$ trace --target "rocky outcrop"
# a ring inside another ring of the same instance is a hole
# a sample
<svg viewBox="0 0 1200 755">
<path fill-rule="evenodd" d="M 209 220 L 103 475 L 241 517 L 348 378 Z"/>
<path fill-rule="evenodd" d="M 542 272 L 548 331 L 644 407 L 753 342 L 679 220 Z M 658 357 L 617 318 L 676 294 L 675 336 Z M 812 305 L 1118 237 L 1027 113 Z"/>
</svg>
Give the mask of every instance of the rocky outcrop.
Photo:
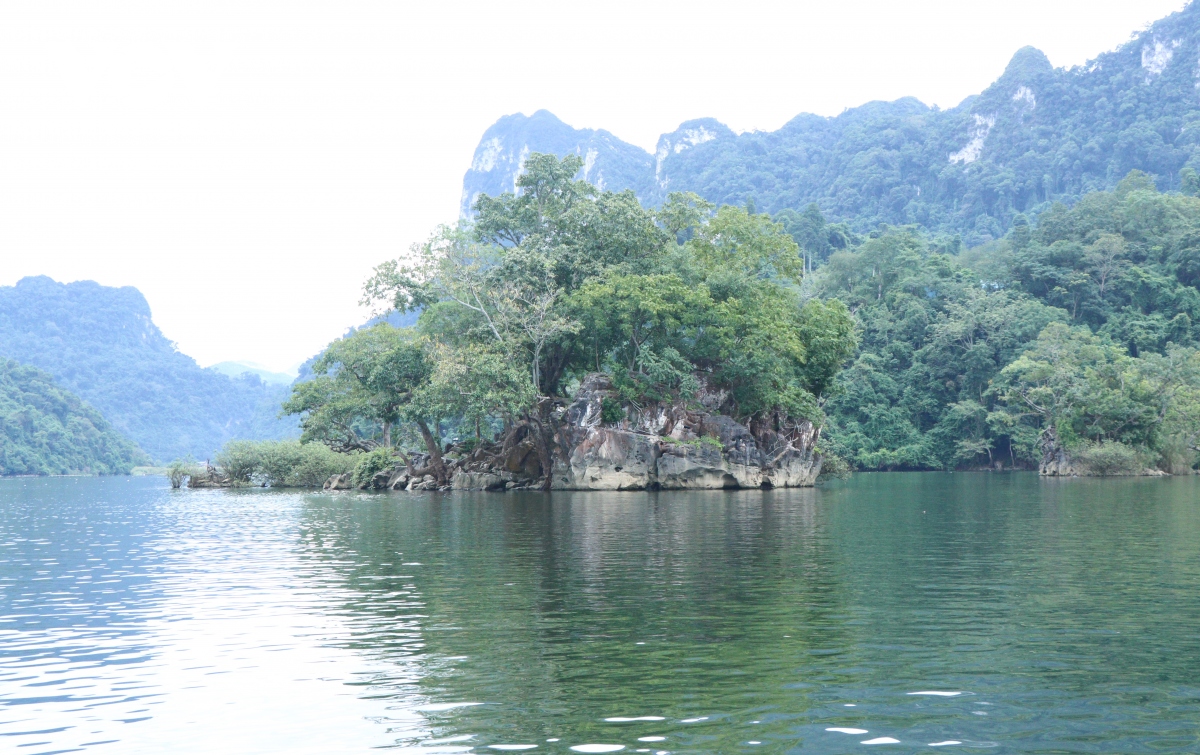
<svg viewBox="0 0 1200 755">
<path fill-rule="evenodd" d="M 571 404 L 560 411 L 556 443 L 560 452 L 555 458 L 552 489 L 577 490 L 711 489 L 813 486 L 820 472 L 821 460 L 815 448 L 820 432 L 810 421 L 774 416 L 746 426 L 714 410 L 726 402 L 726 395 L 701 390 L 692 404 L 653 404 L 640 408 L 623 407 L 619 421 L 603 423 L 605 400 L 615 405 L 617 396 L 608 377 L 602 374 L 587 375 Z"/>
<path fill-rule="evenodd" d="M 597 372 L 586 377 L 570 404 L 548 405 L 541 421 L 551 431 L 545 447 L 539 450 L 540 429 L 528 423 L 512 427 L 502 443 L 448 447 L 443 457 L 449 477 L 443 482 L 431 475 L 410 470 L 428 468 L 429 457 L 421 454 L 411 457 L 412 466 L 402 465 L 377 473 L 362 489 L 423 491 L 544 489 L 546 480 L 542 459 L 551 459 L 550 489 L 558 490 L 635 490 L 746 489 L 812 486 L 820 473 L 822 460 L 815 448 L 821 432 L 811 421 L 793 419 L 777 414 L 744 425 L 719 411 L 728 401 L 727 393 L 702 389 L 690 402 L 652 403 L 638 408 L 621 404 L 609 377 Z M 331 491 L 355 489 L 350 474 L 332 476 L 323 487 Z"/>
<path fill-rule="evenodd" d="M 1039 448 L 1042 454 L 1039 470 L 1040 475 L 1060 477 L 1071 476 L 1095 476 L 1099 477 L 1114 476 L 1170 476 L 1167 472 L 1148 466 L 1138 457 L 1136 450 L 1117 442 L 1086 444 L 1075 449 L 1076 453 L 1072 454 L 1062 442 L 1053 426 L 1043 431 L 1039 439 Z"/>
<path fill-rule="evenodd" d="M 189 476 L 188 481 L 188 487 L 200 489 L 209 488 L 226 488 L 234 486 L 234 482 L 227 476 L 223 474 L 215 467 L 208 463 L 203 473 L 194 474 Z"/>
<path fill-rule="evenodd" d="M 1050 427 L 1043 431 L 1039 439 L 1039 448 L 1043 454 L 1039 466 L 1039 474 L 1043 476 L 1079 476 L 1081 471 L 1069 454 L 1060 440 L 1054 427 Z M 1085 470 L 1081 474 L 1088 474 Z"/>
</svg>

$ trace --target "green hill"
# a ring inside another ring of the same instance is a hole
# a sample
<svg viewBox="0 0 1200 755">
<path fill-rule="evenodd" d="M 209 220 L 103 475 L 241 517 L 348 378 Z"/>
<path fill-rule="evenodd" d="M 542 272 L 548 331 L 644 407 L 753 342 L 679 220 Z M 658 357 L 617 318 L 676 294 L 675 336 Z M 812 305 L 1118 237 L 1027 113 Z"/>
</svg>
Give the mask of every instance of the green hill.
<svg viewBox="0 0 1200 755">
<path fill-rule="evenodd" d="M 60 388 L 49 374 L 7 359 L 0 359 L 0 424 L 4 428 L 0 436 L 0 475 L 95 474 L 128 474 L 134 465 L 147 462 L 146 456 L 135 445 L 117 433 L 99 413 L 76 396 Z"/>
<path fill-rule="evenodd" d="M 61 284 L 43 276 L 26 278 L 11 287 L 0 287 L 0 355 L 46 370 L 58 383 L 98 409 L 113 427 L 137 443 L 155 461 L 162 462 L 188 455 L 206 459 L 230 439 L 279 439 L 298 436 L 295 420 L 277 418 L 281 402 L 289 392 L 288 386 L 268 385 L 254 375 L 229 376 L 203 369 L 166 339 L 152 321 L 149 306 L 137 288 L 109 288 L 90 281 Z"/>
</svg>

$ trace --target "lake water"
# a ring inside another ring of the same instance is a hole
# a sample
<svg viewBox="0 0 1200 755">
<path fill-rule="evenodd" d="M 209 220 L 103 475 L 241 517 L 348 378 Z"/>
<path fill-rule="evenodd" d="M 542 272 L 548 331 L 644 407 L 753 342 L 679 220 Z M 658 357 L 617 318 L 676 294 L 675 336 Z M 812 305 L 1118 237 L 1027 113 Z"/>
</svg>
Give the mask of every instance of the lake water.
<svg viewBox="0 0 1200 755">
<path fill-rule="evenodd" d="M 816 490 L 761 492 L 422 495 L 172 491 L 158 478 L 0 480 L 0 751 L 23 753 L 357 753 L 383 747 L 414 753 L 542 752 L 765 753 L 937 752 L 982 749 L 1008 753 L 1200 752 L 1200 479 L 1040 480 L 1033 474 L 866 474 Z"/>
</svg>

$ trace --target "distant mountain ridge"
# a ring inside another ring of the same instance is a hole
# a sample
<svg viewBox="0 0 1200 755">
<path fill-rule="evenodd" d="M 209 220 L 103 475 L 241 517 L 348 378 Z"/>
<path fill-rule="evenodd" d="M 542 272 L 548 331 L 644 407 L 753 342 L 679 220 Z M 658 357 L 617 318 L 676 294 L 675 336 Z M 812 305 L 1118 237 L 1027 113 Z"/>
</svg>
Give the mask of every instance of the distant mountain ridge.
<svg viewBox="0 0 1200 755">
<path fill-rule="evenodd" d="M 504 116 L 486 131 L 475 151 L 471 166 L 464 178 L 461 211 L 465 216 L 480 194 L 494 195 L 513 190 L 523 162 L 531 151 L 564 155 L 574 153 L 585 159 L 581 177 L 602 188 L 633 189 L 642 197 L 652 196 L 654 187 L 651 177 L 653 161 L 650 155 L 640 148 L 624 142 L 605 130 L 574 129 L 547 111 L 540 110 L 529 117 L 520 114 Z"/>
<path fill-rule="evenodd" d="M 776 131 L 737 134 L 713 118 L 692 120 L 660 138 L 653 155 L 604 131 L 572 129 L 547 111 L 503 117 L 484 133 L 463 183 L 462 208 L 465 215 L 478 195 L 512 191 L 523 155 L 536 151 L 585 157 L 584 178 L 612 190 L 632 189 L 646 205 L 658 204 L 671 191 L 692 191 L 716 203 L 744 204 L 752 200 L 759 211 L 775 212 L 816 202 L 830 219 L 848 222 L 861 231 L 883 224 L 921 226 L 935 233 L 959 234 L 969 246 L 1002 236 L 1017 213 L 1037 214 L 1056 201 L 1072 202 L 1089 192 L 1111 188 L 1133 168 L 1149 173 L 1162 191 L 1180 189 L 1183 168 L 1200 169 L 1200 4 L 1194 2 L 1083 66 L 1057 70 L 1039 50 L 1027 47 L 1017 51 L 1002 76 L 987 89 L 947 111 L 929 107 L 914 98 L 868 103 L 831 118 L 802 113 Z"/>
<path fill-rule="evenodd" d="M 247 374 L 257 377 L 267 384 L 282 385 L 289 386 L 296 379 L 295 375 L 271 371 L 257 364 L 232 361 L 224 361 L 205 368 L 230 377 L 238 377 Z"/>
<path fill-rule="evenodd" d="M 201 368 L 164 337 L 152 320 L 150 309 L 142 294 L 134 287 L 111 288 L 89 281 L 62 284 L 43 276 L 24 278 L 12 287 L 0 287 L 0 355 L 48 372 L 61 385 L 97 409 L 114 428 L 138 444 L 154 461 L 163 462 L 189 454 L 203 460 L 233 438 L 269 439 L 298 436 L 296 421 L 278 419 L 279 405 L 289 392 L 286 386 L 268 385 L 252 374 L 234 378 Z"/>
</svg>

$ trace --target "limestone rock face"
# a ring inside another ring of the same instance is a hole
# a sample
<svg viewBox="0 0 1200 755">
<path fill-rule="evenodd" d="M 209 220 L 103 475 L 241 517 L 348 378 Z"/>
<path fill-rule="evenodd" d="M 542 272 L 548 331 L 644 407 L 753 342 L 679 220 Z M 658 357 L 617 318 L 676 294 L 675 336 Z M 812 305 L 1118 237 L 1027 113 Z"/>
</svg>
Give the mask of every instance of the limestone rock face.
<svg viewBox="0 0 1200 755">
<path fill-rule="evenodd" d="M 658 453 L 656 438 L 626 431 L 600 427 L 591 427 L 574 434 L 579 438 L 565 464 L 556 462 L 553 488 L 568 490 L 643 490 L 651 487 L 656 478 L 656 461 Z"/>
<path fill-rule="evenodd" d="M 748 468 L 743 465 L 737 465 L 741 478 L 731 470 L 721 449 L 710 446 L 695 446 L 664 443 L 658 460 L 657 475 L 659 487 L 665 489 L 717 489 L 761 486 L 761 475 L 759 475 L 759 485 L 753 485 L 753 478 L 747 475 Z"/>
<path fill-rule="evenodd" d="M 566 490 L 713 489 L 812 486 L 820 472 L 821 459 L 815 448 L 820 432 L 811 422 L 775 417 L 752 429 L 714 411 L 724 402 L 726 396 L 703 391 L 695 398 L 696 410 L 677 404 L 653 404 L 638 410 L 628 410 L 618 423 L 606 425 L 601 420 L 604 399 L 617 396 L 608 377 L 601 374 L 587 375 L 571 404 L 562 411 L 556 441 L 561 453 L 555 457 L 552 488 Z"/>
<path fill-rule="evenodd" d="M 507 484 L 511 479 L 511 475 L 505 476 L 500 474 L 485 472 L 468 472 L 460 469 L 456 471 L 451 481 L 451 488 L 458 490 L 504 490 Z"/>
<path fill-rule="evenodd" d="M 324 484 L 322 489 L 326 490 L 350 490 L 354 488 L 350 473 L 331 476 Z"/>
<path fill-rule="evenodd" d="M 1058 438 L 1055 428 L 1051 427 L 1043 431 L 1039 439 L 1039 447 L 1042 452 L 1042 458 L 1039 465 L 1039 474 L 1043 476 L 1080 476 L 1081 471 L 1072 459 Z"/>
<path fill-rule="evenodd" d="M 609 377 L 596 372 L 585 377 L 572 402 L 552 408 L 540 420 L 553 429 L 550 487 L 559 490 L 635 490 L 748 489 L 813 486 L 821 470 L 822 460 L 816 449 L 821 430 L 810 422 L 777 415 L 756 419 L 749 427 L 720 412 L 729 395 L 703 388 L 688 404 L 659 402 L 640 407 L 622 406 L 620 417 L 607 423 L 602 420 L 606 398 L 612 405 L 619 397 Z M 546 478 L 535 429 L 528 425 L 507 436 L 505 444 L 482 444 L 447 448 L 448 485 L 431 475 L 410 475 L 409 470 L 427 468 L 429 457 L 417 454 L 411 458 L 412 467 L 398 465 L 375 475 L 365 489 L 431 491 L 448 489 L 498 491 L 542 488 Z M 325 490 L 353 490 L 350 474 L 332 476 L 325 484 Z"/>
</svg>

